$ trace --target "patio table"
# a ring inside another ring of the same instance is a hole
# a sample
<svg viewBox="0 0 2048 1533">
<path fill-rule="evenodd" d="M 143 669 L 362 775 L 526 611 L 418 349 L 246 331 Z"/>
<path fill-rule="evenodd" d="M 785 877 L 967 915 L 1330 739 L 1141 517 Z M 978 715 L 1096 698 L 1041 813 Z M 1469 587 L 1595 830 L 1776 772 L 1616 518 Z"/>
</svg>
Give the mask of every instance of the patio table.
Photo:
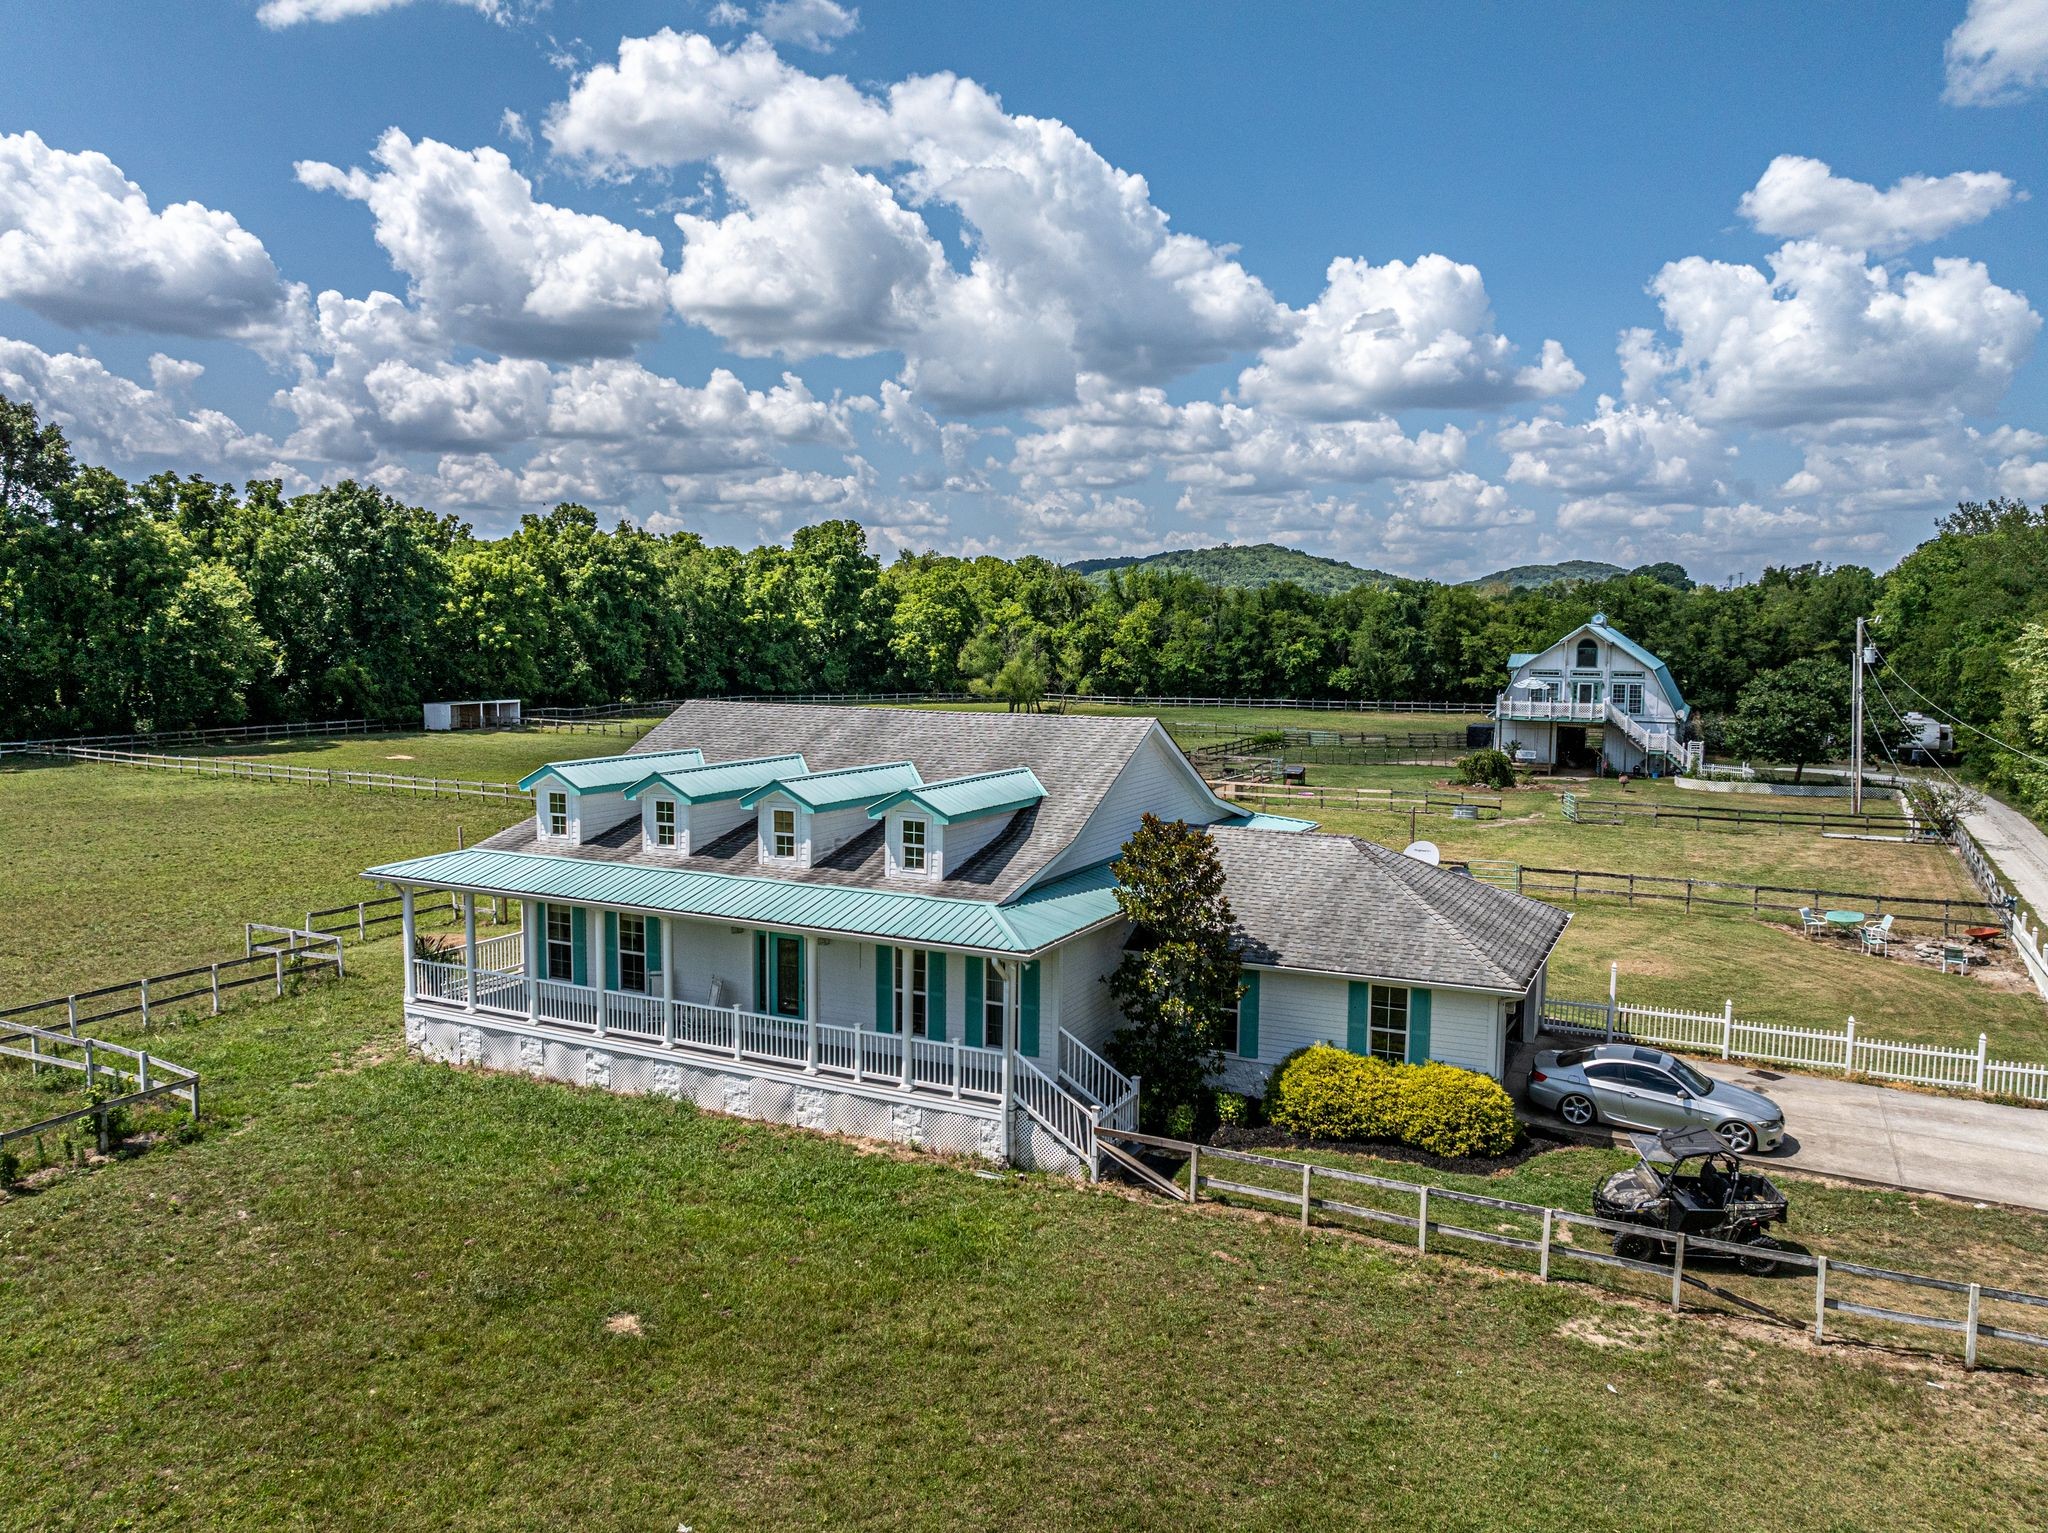
<svg viewBox="0 0 2048 1533">
<path fill-rule="evenodd" d="M 1830 926 L 1838 931 L 1845 931 L 1857 928 L 1863 925 L 1866 919 L 1863 912 L 1850 910 L 1829 910 L 1824 913 L 1824 919 Z"/>
</svg>

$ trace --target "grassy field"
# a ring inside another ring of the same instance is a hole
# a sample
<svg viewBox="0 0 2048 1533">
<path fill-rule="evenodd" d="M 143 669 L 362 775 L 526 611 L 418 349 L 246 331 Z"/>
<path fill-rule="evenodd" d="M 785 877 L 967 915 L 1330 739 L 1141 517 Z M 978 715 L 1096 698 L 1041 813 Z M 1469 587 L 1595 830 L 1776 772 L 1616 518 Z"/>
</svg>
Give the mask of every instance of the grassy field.
<svg viewBox="0 0 2048 1533">
<path fill-rule="evenodd" d="M 1264 708 L 1224 706 L 1144 708 L 1083 702 L 1063 705 L 1064 713 L 1100 716 L 1155 716 L 1175 734 L 1228 737 L 1286 728 L 1377 734 L 1462 731 L 1466 724 L 1484 721 L 1484 714 L 1418 713 L 1390 713 L 1292 708 Z M 971 711 L 1006 711 L 1002 703 L 951 702 L 901 704 L 909 708 Z"/>
<path fill-rule="evenodd" d="M 424 799 L 148 773 L 105 765 L 8 767 L 0 775 L 0 857 L 6 869 L 8 921 L 0 922 L 0 1004 L 19 1003 L 170 970 L 240 951 L 243 921 L 298 924 L 307 910 L 371 897 L 377 892 L 358 875 L 373 863 L 454 848 L 459 833 L 472 842 L 512 822 L 524 806 L 483 800 Z"/>
<path fill-rule="evenodd" d="M 2038 1378 L 1872 1349 L 1814 1349 L 1794 1331 L 1705 1317 L 1675 1318 L 1574 1283 L 1536 1282 L 1215 1209 L 1183 1210 L 705 1115 L 681 1106 L 406 1062 L 398 1045 L 395 944 L 383 942 L 347 985 L 191 1026 L 161 1046 L 204 1071 L 216 1116 L 203 1136 L 0 1203 L 0 1327 L 10 1340 L 0 1504 L 21 1528 L 698 1527 L 1530 1528 L 2030 1526 L 2048 1488 L 2048 1390 Z M 1946 1249 L 1989 1264 L 2044 1242 L 2038 1219 L 1801 1183 L 1798 1233 L 1933 1261 Z M 1613 1158 L 1576 1150 L 1528 1164 L 1495 1185 L 1577 1197 Z"/>
<path fill-rule="evenodd" d="M 639 735 L 529 729 L 515 730 L 398 733 L 267 742 L 213 753 L 238 759 L 275 761 L 313 767 L 514 783 L 539 766 L 551 761 L 626 753 Z"/>
</svg>

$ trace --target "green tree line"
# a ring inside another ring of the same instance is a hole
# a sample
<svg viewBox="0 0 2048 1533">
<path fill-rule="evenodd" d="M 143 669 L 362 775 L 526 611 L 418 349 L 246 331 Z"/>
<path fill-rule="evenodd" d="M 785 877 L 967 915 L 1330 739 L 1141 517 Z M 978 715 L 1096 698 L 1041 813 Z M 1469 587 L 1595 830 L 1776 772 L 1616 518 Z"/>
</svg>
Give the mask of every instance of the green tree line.
<svg viewBox="0 0 2048 1533">
<path fill-rule="evenodd" d="M 233 486 L 164 473 L 137 484 L 75 460 L 61 433 L 25 404 L 0 403 L 0 731 L 11 736 L 348 716 L 407 718 L 424 698 L 510 695 L 557 705 L 725 692 L 978 691 L 1023 698 L 1043 689 L 1103 693 L 1487 700 L 1502 685 L 1510 652 L 1542 647 L 1597 612 L 1664 658 L 1695 705 L 1722 713 L 1751 679 L 1799 660 L 1846 660 L 1857 614 L 1882 613 L 1881 637 L 1909 676 L 1990 727 L 2007 727 L 2010 650 L 2025 622 L 2048 616 L 2048 529 L 2022 506 L 1964 507 L 1930 543 L 1883 579 L 1858 566 L 1780 568 L 1735 588 L 1691 587 L 1668 571 L 1521 592 L 1406 579 L 1319 594 L 1289 583 L 1228 590 L 1173 571 L 1118 571 L 1092 581 L 1039 557 L 874 556 L 858 523 L 832 520 L 798 530 L 788 544 L 737 550 L 694 535 L 604 527 L 589 508 L 565 503 L 494 540 L 353 480 L 288 497 L 274 480 Z"/>
</svg>

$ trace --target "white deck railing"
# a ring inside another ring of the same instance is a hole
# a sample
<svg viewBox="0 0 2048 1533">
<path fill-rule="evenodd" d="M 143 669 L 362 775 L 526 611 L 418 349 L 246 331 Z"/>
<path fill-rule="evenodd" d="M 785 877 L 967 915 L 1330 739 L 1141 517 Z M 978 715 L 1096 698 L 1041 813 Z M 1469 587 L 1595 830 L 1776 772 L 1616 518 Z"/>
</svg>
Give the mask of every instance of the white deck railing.
<svg viewBox="0 0 2048 1533">
<path fill-rule="evenodd" d="M 776 1015 L 480 970 L 476 974 L 476 1011 L 564 1027 L 729 1061 L 750 1062 L 929 1095 L 986 1103 L 1004 1100 L 1005 1052 L 934 1039 L 903 1036 Z M 415 998 L 467 1009 L 469 973 L 459 964 L 415 958 L 412 965 Z M 1082 1105 L 1061 1091 L 1060 1099 L 1079 1112 Z"/>
<path fill-rule="evenodd" d="M 1100 1110 L 1081 1102 L 1025 1057 L 1016 1056 L 1013 1080 L 1016 1102 L 1023 1110 L 1084 1162 L 1092 1181 L 1100 1174 L 1095 1132 Z"/>
<path fill-rule="evenodd" d="M 524 930 L 515 930 L 478 940 L 476 964 L 481 969 L 519 974 L 525 967 Z"/>
</svg>

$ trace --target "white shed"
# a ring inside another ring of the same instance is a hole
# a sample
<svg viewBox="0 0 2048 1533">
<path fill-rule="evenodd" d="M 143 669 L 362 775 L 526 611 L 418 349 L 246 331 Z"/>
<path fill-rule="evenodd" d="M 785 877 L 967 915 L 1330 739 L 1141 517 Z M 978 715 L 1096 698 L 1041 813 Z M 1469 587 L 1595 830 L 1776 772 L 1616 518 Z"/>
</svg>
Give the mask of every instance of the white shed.
<svg viewBox="0 0 2048 1533">
<path fill-rule="evenodd" d="M 428 731 L 440 731 L 517 726 L 521 721 L 521 701 L 517 697 L 491 700 L 459 700 L 428 702 L 423 705 L 423 728 Z"/>
</svg>

